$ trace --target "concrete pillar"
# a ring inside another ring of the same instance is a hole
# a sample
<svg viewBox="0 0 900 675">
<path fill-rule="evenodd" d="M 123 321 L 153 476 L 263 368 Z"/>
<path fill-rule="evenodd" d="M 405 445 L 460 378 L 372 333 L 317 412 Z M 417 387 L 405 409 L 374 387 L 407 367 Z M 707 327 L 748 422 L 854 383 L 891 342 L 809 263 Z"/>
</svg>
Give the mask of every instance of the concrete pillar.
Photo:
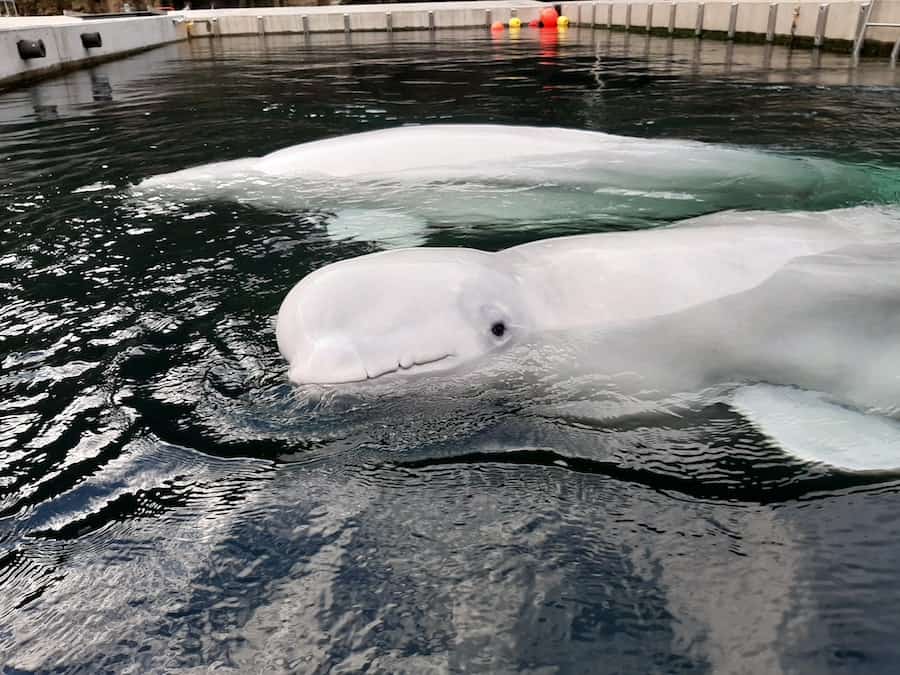
<svg viewBox="0 0 900 675">
<path fill-rule="evenodd" d="M 769 12 L 766 36 L 766 42 L 770 43 L 774 41 L 775 27 L 777 19 L 778 9 L 778 3 L 772 3 L 769 7 Z"/>
<path fill-rule="evenodd" d="M 814 39 L 814 47 L 820 47 L 823 45 L 827 27 L 829 6 L 827 3 L 820 5 L 818 13 Z"/>
</svg>

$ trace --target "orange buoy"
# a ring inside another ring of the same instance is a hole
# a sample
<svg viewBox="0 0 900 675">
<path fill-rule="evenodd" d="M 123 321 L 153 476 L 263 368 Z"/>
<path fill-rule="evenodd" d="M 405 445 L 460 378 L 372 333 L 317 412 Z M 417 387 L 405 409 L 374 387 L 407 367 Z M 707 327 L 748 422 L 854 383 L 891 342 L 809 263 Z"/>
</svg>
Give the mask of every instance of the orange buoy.
<svg viewBox="0 0 900 675">
<path fill-rule="evenodd" d="M 559 14 L 554 7 L 545 7 L 540 14 L 540 19 L 543 26 L 550 28 L 556 27 Z"/>
<path fill-rule="evenodd" d="M 499 21 L 496 21 L 491 24 L 491 31 L 496 32 L 501 32 L 504 30 L 504 26 L 503 22 Z"/>
</svg>

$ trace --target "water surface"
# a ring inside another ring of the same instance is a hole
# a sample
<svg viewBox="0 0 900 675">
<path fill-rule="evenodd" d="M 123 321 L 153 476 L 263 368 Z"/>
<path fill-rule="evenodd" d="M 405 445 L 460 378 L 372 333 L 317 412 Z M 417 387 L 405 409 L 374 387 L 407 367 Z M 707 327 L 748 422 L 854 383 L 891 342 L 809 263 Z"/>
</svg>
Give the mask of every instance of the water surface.
<svg viewBox="0 0 900 675">
<path fill-rule="evenodd" d="M 330 240 L 318 215 L 226 202 L 134 202 L 128 186 L 150 176 L 196 164 L 262 154 L 302 141 L 412 122 L 456 121 L 568 126 L 650 138 L 688 138 L 825 158 L 872 168 L 900 166 L 899 72 L 875 61 L 852 69 L 844 57 L 803 51 L 573 31 L 493 39 L 480 32 L 195 40 L 0 95 L 0 395 L 0 664 L 14 672 L 164 672 L 212 667 L 244 672 L 897 672 L 899 498 L 897 476 L 846 474 L 792 460 L 774 449 L 725 404 L 683 395 L 608 423 L 596 414 L 598 400 L 574 382 L 503 381 L 457 389 L 432 383 L 420 391 L 382 389 L 377 396 L 298 391 L 287 384 L 271 320 L 293 282 L 322 264 L 378 249 L 374 242 Z M 433 230 L 426 242 L 495 249 L 558 231 Z"/>
</svg>

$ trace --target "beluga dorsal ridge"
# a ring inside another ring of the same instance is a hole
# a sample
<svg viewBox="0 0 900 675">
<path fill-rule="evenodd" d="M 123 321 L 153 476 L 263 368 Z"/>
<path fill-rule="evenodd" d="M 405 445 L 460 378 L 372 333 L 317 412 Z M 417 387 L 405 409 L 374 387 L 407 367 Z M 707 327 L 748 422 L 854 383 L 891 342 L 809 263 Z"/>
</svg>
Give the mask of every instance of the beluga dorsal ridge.
<svg viewBox="0 0 900 675">
<path fill-rule="evenodd" d="M 422 245 L 432 228 L 450 224 L 460 228 L 486 226 L 502 229 L 565 223 L 590 233 L 609 225 L 643 227 L 727 209 L 823 209 L 851 203 L 897 201 L 897 181 L 880 179 L 889 170 L 845 164 L 817 158 L 788 156 L 754 149 L 686 140 L 625 137 L 594 131 L 548 127 L 454 124 L 430 124 L 398 127 L 317 140 L 278 150 L 267 155 L 213 163 L 149 177 L 132 188 L 136 199 L 221 200 L 271 208 L 331 214 L 323 223 L 329 236 L 334 240 L 353 239 L 380 242 L 386 249 Z"/>
</svg>

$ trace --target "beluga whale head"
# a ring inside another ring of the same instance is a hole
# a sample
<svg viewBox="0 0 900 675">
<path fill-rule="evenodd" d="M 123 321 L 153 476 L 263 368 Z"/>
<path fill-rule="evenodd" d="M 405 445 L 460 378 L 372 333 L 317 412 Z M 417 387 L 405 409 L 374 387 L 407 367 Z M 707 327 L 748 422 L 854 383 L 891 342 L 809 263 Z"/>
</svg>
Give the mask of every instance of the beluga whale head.
<svg viewBox="0 0 900 675">
<path fill-rule="evenodd" d="M 281 304 L 275 328 L 279 350 L 289 363 L 289 380 L 299 384 L 332 384 L 362 381 L 392 373 L 409 374 L 449 369 L 506 346 L 530 330 L 532 322 L 530 304 L 515 275 L 504 268 L 494 254 L 468 249 L 417 248 L 381 252 L 333 263 L 311 273 L 294 286 Z"/>
</svg>

